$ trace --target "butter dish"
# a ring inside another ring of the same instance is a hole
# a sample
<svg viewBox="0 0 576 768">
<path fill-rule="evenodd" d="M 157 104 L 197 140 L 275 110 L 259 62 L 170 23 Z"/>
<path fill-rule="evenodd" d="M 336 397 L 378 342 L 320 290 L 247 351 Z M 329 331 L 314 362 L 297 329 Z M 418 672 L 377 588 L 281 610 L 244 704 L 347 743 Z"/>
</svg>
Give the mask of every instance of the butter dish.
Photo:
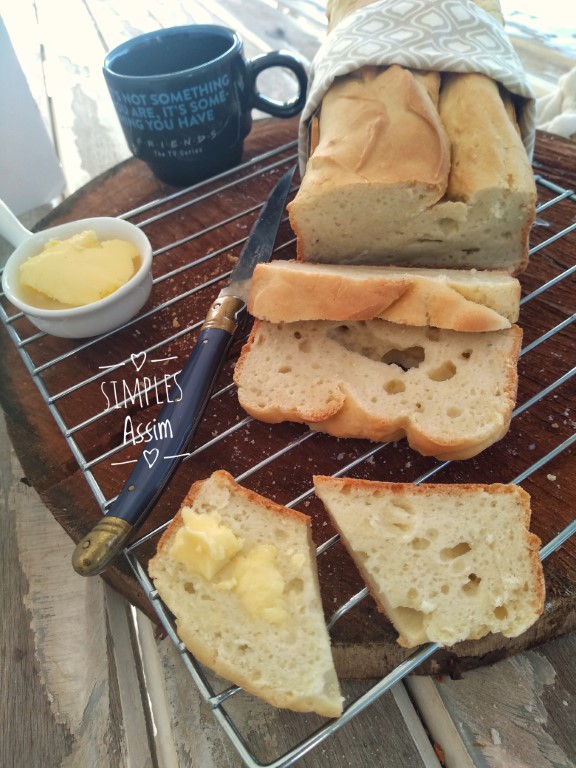
<svg viewBox="0 0 576 768">
<path fill-rule="evenodd" d="M 83 338 L 102 334 L 117 328 L 132 318 L 142 307 L 149 297 L 152 286 L 152 248 L 146 235 L 136 226 L 126 221 L 112 217 L 94 217 L 66 223 L 35 233 L 29 232 L 0 200 L 0 232 L 16 248 L 8 259 L 2 274 L 2 289 L 7 299 L 17 308 L 39 329 L 51 335 L 64 338 Z M 38 255 L 50 241 L 64 241 L 86 231 L 93 231 L 100 242 L 116 239 L 131 242 L 139 253 L 139 262 L 132 276 L 115 290 L 102 298 L 80 306 L 57 308 L 36 306 L 19 281 L 20 266 L 31 257 Z"/>
</svg>

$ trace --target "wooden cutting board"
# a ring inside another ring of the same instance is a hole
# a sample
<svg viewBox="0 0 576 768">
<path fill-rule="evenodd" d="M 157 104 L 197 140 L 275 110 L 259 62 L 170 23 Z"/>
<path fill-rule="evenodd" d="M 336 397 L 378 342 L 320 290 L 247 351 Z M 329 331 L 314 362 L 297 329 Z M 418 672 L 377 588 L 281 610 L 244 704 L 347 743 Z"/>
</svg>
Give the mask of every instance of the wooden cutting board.
<svg viewBox="0 0 576 768">
<path fill-rule="evenodd" d="M 297 120 L 257 122 L 246 146 L 246 161 L 272 152 L 271 161 L 261 159 L 231 175 L 222 191 L 209 194 L 223 183 L 212 182 L 134 215 L 131 220 L 141 222 L 155 249 L 155 285 L 144 317 L 132 326 L 104 339 L 82 343 L 37 336 L 25 319 L 13 322 L 38 379 L 51 401 L 51 412 L 4 326 L 0 334 L 2 375 L 0 393 L 9 431 L 27 478 L 71 538 L 70 549 L 96 523 L 102 511 L 52 412 L 71 430 L 74 447 L 86 462 L 95 462 L 85 470 L 107 500 L 119 492 L 128 474 L 131 460 L 143 449 L 139 444 L 118 452 L 128 425 L 152 424 L 164 395 L 164 382 L 181 367 L 193 345 L 196 329 L 218 289 L 218 276 L 229 269 L 241 246 L 228 247 L 246 236 L 257 209 L 283 171 L 294 161 Z M 310 490 L 312 473 L 331 474 L 346 466 L 349 476 L 409 482 L 436 468 L 430 482 L 509 482 L 575 433 L 574 380 L 567 380 L 515 418 L 506 438 L 474 459 L 440 466 L 436 460 L 419 456 L 402 442 L 380 447 L 365 441 L 337 440 L 292 424 L 269 426 L 245 419 L 229 382 L 241 341 L 234 348 L 195 440 L 199 453 L 182 464 L 142 532 L 150 531 L 173 516 L 192 481 L 225 467 L 245 485 L 286 504 Z M 547 641 L 576 629 L 576 542 L 573 537 L 545 562 L 547 597 L 544 617 L 524 636 L 511 640 L 495 635 L 438 653 L 418 671 L 459 673 Z M 60 205 L 38 228 L 91 215 L 119 215 L 179 192 L 158 182 L 142 162 L 130 159 L 91 183 Z M 386 673 L 409 655 L 395 643 L 395 633 L 367 597 L 335 623 L 332 633 L 336 662 L 342 676 L 375 676 Z M 521 482 L 532 497 L 532 529 L 545 543 L 573 519 L 576 506 L 576 477 L 573 448 L 567 449 Z M 518 405 L 550 386 L 574 366 L 576 330 L 569 324 L 520 357 Z M 527 346 L 574 313 L 574 277 L 566 278 L 522 306 L 520 321 Z M 340 543 L 319 557 L 319 571 L 327 616 L 364 585 Z M 548 134 L 538 134 L 534 164 L 536 173 L 565 188 L 576 189 L 576 145 Z M 525 296 L 575 263 L 576 237 L 574 231 L 537 251 L 521 281 Z M 532 234 L 532 246 L 543 242 L 575 221 L 576 201 L 573 195 L 542 210 Z M 123 557 L 103 577 L 155 621 L 157 617 Z M 319 545 L 334 533 L 318 501 L 311 495 L 297 506 L 312 516 L 315 542 Z M 278 255 L 294 257 L 292 233 L 284 221 L 277 242 L 286 244 Z M 144 566 L 158 538 L 151 538 L 136 549 Z M 136 382 L 156 382 L 155 392 L 146 399 L 136 392 Z M 553 200 L 556 192 L 539 186 L 540 201 Z M 128 406 L 113 407 L 128 392 L 133 400 Z"/>
</svg>

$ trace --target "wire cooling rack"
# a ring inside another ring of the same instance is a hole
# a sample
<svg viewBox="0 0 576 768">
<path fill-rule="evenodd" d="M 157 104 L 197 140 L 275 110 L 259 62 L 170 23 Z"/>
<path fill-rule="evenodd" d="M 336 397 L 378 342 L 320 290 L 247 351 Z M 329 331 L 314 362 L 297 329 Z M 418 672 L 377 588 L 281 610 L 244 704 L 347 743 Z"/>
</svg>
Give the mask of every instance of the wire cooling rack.
<svg viewBox="0 0 576 768">
<path fill-rule="evenodd" d="M 158 396 L 158 376 L 142 376 L 137 390 L 110 386 L 110 369 L 123 370 L 143 359 L 170 367 L 169 379 L 178 373 L 170 365 L 192 348 L 193 340 L 220 282 L 225 278 L 274 179 L 296 160 L 296 142 L 289 142 L 205 183 L 149 203 L 121 215 L 144 229 L 154 245 L 154 291 L 162 299 L 116 332 L 94 339 L 46 346 L 44 334 L 38 332 L 1 297 L 0 315 L 11 339 L 65 439 L 94 497 L 104 513 L 120 490 L 108 481 L 107 467 L 132 463 L 135 445 L 121 438 L 119 410 L 126 408 L 133 414 L 149 412 L 153 395 Z M 312 458 L 308 479 L 313 472 L 336 475 L 375 476 L 408 482 L 492 482 L 534 483 L 537 490 L 556 479 L 547 469 L 569 454 L 576 439 L 576 421 L 573 413 L 575 338 L 569 334 L 575 318 L 572 285 L 576 266 L 556 257 L 559 242 L 565 254 L 576 245 L 576 196 L 573 191 L 537 176 L 539 198 L 529 270 L 523 278 L 522 309 L 536 307 L 529 317 L 538 317 L 525 332 L 519 367 L 521 385 L 510 436 L 501 445 L 502 456 L 485 467 L 481 458 L 465 462 L 440 462 L 417 457 L 404 445 L 335 440 L 295 425 L 274 428 L 258 424 L 237 409 L 229 364 L 208 406 L 204 433 L 201 429 L 190 457 L 184 462 L 187 479 L 195 465 L 199 476 L 222 466 L 232 472 L 238 481 L 261 491 L 273 489 L 278 502 L 310 512 L 314 495 L 309 479 L 295 485 L 293 468 Z M 177 636 L 173 619 L 147 575 L 146 561 L 167 521 L 165 514 L 125 550 L 126 558 L 164 628 L 176 646 L 192 679 L 247 766 L 285 767 L 295 763 L 441 649 L 432 644 L 398 660 L 354 701 L 348 702 L 340 719 L 329 721 L 314 720 L 306 736 L 283 753 L 263 761 L 235 718 L 234 702 L 246 694 L 237 687 L 226 685 L 195 661 Z M 366 588 L 352 581 L 347 597 L 332 605 L 328 626 L 332 632 L 369 599 Z M 576 520 L 565 520 L 560 531 L 540 531 L 548 537 L 540 555 L 545 560 L 576 532 Z M 315 529 L 322 584 L 323 559 L 340 546 L 337 534 L 321 537 Z M 292 256 L 295 239 L 286 223 L 278 237 L 275 257 Z M 109 351 L 119 333 L 129 340 L 131 354 L 110 363 Z M 528 374 L 523 382 L 523 359 L 540 355 L 542 375 L 536 383 Z M 542 426 L 555 431 L 553 445 L 539 455 L 538 446 Z M 53 387 L 58 369 L 64 369 L 73 379 L 65 389 Z M 107 401 L 94 397 L 94 409 L 85 412 L 85 390 L 103 393 Z M 205 226 L 198 211 L 223 211 Z M 255 204 L 242 190 L 263 187 Z M 70 362 L 90 360 L 89 372 Z M 256 445 L 247 462 L 243 446 Z M 97 436 L 109 432 L 114 436 L 103 444 Z M 562 499 L 565 505 L 574 508 L 576 499 Z M 233 197 L 240 202 L 230 208 L 227 201 Z"/>
</svg>

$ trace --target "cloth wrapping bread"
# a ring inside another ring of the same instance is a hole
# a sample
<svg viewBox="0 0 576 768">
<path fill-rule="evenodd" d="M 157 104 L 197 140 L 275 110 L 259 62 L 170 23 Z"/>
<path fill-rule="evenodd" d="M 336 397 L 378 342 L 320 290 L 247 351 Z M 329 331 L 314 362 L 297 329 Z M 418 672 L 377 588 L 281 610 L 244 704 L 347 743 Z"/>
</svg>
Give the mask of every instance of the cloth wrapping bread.
<svg viewBox="0 0 576 768">
<path fill-rule="evenodd" d="M 538 128 L 564 137 L 569 139 L 576 140 L 576 66 L 559 79 L 557 89 L 550 93 L 538 99 L 536 103 L 536 120 Z"/>
<path fill-rule="evenodd" d="M 354 11 L 331 29 L 315 57 L 310 71 L 307 100 L 301 117 L 299 136 L 299 154 L 300 170 L 303 175 L 309 155 L 309 135 L 310 121 L 319 108 L 325 94 L 337 77 L 349 74 L 365 66 L 387 66 L 395 63 L 409 69 L 467 73 L 479 72 L 502 84 L 519 101 L 518 120 L 523 142 L 529 157 L 533 155 L 535 128 L 535 98 L 519 60 L 501 24 L 496 18 L 471 0 L 379 0 Z"/>
</svg>

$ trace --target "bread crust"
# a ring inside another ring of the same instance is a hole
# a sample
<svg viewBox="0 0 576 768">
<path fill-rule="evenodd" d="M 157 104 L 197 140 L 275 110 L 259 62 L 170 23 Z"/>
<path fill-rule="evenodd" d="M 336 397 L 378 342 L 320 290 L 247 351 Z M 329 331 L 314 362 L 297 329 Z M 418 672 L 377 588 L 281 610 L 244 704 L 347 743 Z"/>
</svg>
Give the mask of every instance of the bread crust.
<svg viewBox="0 0 576 768">
<path fill-rule="evenodd" d="M 248 310 L 254 317 L 274 323 L 308 320 L 366 320 L 378 318 L 405 325 L 429 326 L 467 332 L 480 332 L 506 329 L 519 318 L 520 282 L 505 273 L 477 273 L 473 279 L 471 273 L 455 270 L 397 270 L 390 268 L 318 265 L 292 261 L 274 261 L 256 266 L 248 298 Z"/>
<path fill-rule="evenodd" d="M 215 480 L 233 489 L 234 493 L 244 497 L 248 502 L 257 504 L 266 509 L 271 514 L 283 518 L 292 519 L 311 528 L 311 520 L 309 516 L 297 510 L 277 504 L 268 498 L 260 495 L 250 489 L 236 483 L 231 474 L 224 469 L 214 471 L 211 477 Z M 164 550 L 170 543 L 177 530 L 182 526 L 182 519 L 181 510 L 185 507 L 192 507 L 197 497 L 207 480 L 201 479 L 193 483 L 183 500 L 178 511 L 162 534 L 157 546 L 157 552 Z"/>
<path fill-rule="evenodd" d="M 301 198 L 309 194 L 313 202 L 316 187 L 320 192 L 323 186 L 361 184 L 384 189 L 393 188 L 398 198 L 398 206 L 406 206 L 406 214 L 414 214 L 427 208 L 442 197 L 447 187 L 451 147 L 424 80 L 413 72 L 397 65 L 382 69 L 366 67 L 349 76 L 341 78 L 331 87 L 323 100 L 319 120 L 319 142 L 308 163 L 299 194 Z M 294 202 L 288 205 L 289 212 L 293 210 Z"/>
</svg>

